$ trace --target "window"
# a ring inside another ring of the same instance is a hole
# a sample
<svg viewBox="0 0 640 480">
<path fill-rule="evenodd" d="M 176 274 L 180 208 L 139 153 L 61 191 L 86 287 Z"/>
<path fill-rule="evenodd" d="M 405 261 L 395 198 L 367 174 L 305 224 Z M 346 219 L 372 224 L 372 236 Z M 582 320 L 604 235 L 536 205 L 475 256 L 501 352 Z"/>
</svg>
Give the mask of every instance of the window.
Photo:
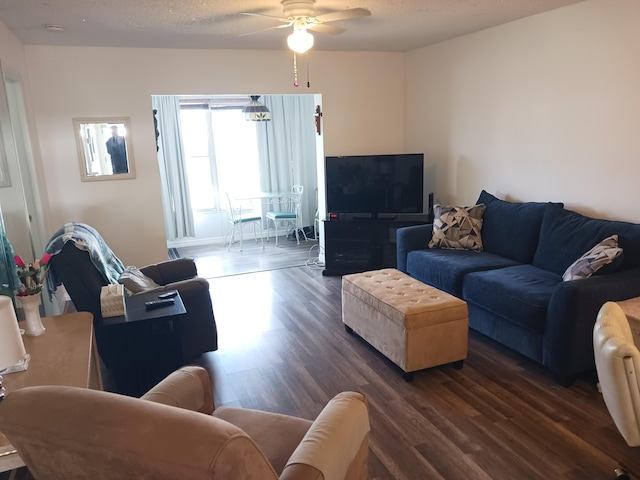
<svg viewBox="0 0 640 480">
<path fill-rule="evenodd" d="M 181 103 L 181 123 L 191 203 L 194 210 L 220 209 L 223 205 L 225 193 L 243 194 L 260 191 L 260 183 L 256 129 L 256 123 L 246 121 L 240 105 L 230 106 L 226 105 L 224 100 L 213 99 L 205 101 Z"/>
</svg>

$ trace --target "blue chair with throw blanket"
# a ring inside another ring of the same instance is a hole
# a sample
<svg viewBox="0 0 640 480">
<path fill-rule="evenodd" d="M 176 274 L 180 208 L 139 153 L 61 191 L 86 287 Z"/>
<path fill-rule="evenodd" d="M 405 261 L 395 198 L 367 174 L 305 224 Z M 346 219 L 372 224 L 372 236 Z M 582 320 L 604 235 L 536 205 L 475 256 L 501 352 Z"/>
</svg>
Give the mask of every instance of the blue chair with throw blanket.
<svg viewBox="0 0 640 480">
<path fill-rule="evenodd" d="M 101 308 L 101 290 L 104 285 L 123 283 L 132 294 L 178 290 L 187 312 L 173 332 L 162 334 L 175 335 L 171 339 L 176 345 L 180 357 L 173 369 L 190 362 L 195 356 L 218 349 L 216 324 L 207 280 L 198 276 L 195 262 L 189 258 L 180 258 L 142 267 L 126 267 L 108 246 L 101 235 L 92 227 L 83 223 L 71 222 L 66 224 L 51 237 L 45 250 L 52 255 L 47 280 L 48 289 L 51 296 L 60 285 L 64 286 L 76 310 L 93 313 L 97 345 L 101 357 L 108 369 L 131 369 L 132 365 L 122 365 L 122 345 L 123 335 L 139 334 L 146 344 L 159 337 L 153 332 L 145 332 L 133 327 L 125 329 L 104 326 Z M 169 372 L 157 372 L 163 376 Z"/>
</svg>

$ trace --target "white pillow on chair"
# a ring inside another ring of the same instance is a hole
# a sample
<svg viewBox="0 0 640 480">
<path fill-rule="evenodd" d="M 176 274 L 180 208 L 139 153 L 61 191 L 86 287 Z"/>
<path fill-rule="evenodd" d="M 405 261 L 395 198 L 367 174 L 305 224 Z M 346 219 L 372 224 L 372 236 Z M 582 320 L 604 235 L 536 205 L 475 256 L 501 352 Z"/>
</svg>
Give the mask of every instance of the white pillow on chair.
<svg viewBox="0 0 640 480">
<path fill-rule="evenodd" d="M 127 266 L 119 278 L 119 283 L 123 284 L 128 290 L 134 293 L 138 293 L 160 287 L 154 280 L 143 274 L 136 266 Z"/>
</svg>

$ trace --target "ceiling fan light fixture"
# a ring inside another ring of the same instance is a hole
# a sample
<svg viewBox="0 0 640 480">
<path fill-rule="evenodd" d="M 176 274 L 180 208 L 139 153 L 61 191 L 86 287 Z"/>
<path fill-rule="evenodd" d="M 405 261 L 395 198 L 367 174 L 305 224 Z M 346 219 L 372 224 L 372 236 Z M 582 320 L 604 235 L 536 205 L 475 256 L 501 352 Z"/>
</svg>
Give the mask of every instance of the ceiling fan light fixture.
<svg viewBox="0 0 640 480">
<path fill-rule="evenodd" d="M 303 53 L 307 51 L 312 47 L 314 42 L 314 38 L 312 34 L 308 32 L 305 28 L 301 28 L 297 29 L 294 29 L 293 33 L 289 35 L 287 39 L 287 43 L 290 49 L 297 53 Z"/>
<path fill-rule="evenodd" d="M 261 97 L 258 95 L 250 95 L 251 100 L 248 104 L 243 107 L 242 111 L 245 115 L 245 120 L 250 121 L 271 121 L 270 112 L 268 108 L 258 100 Z"/>
</svg>

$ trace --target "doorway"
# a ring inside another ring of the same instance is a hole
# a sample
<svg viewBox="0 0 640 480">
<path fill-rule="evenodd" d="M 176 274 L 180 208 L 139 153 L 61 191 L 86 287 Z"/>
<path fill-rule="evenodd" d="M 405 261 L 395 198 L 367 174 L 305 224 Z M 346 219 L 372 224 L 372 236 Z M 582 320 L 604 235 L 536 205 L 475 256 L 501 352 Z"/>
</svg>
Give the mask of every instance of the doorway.
<svg viewBox="0 0 640 480">
<path fill-rule="evenodd" d="M 240 193 L 290 190 L 293 184 L 304 184 L 306 192 L 303 203 L 305 210 L 303 217 L 304 225 L 315 231 L 317 224 L 319 168 L 323 168 L 324 149 L 322 136 L 316 129 L 316 111 L 321 103 L 320 95 L 261 95 L 260 99 L 273 110 L 271 122 L 247 122 L 241 108 L 249 102 L 249 95 L 211 95 L 207 96 L 178 96 L 172 97 L 178 102 L 183 133 L 181 151 L 174 153 L 162 144 L 162 121 L 158 121 L 160 138 L 158 148 L 160 166 L 177 161 L 183 163 L 189 197 L 179 217 L 184 220 L 191 216 L 193 227 L 191 231 L 181 226 L 173 232 L 167 231 L 167 245 L 174 256 L 208 257 L 210 253 L 218 257 L 217 261 L 210 260 L 209 264 L 217 263 L 223 271 L 236 271 L 242 268 L 243 258 L 254 255 L 254 265 L 280 265 L 286 251 L 292 252 L 288 255 L 294 265 L 317 261 L 319 245 L 312 252 L 308 251 L 313 244 L 298 247 L 297 242 L 280 241 L 281 250 L 270 253 L 274 240 L 265 243 L 265 249 L 250 249 L 254 239 L 252 230 L 247 228 L 242 256 L 238 255 L 237 249 L 225 250 L 223 244 L 229 227 L 225 193 L 232 190 Z M 173 220 L 167 217 L 175 215 L 176 195 L 169 192 L 168 182 L 163 182 L 165 221 L 170 224 Z M 177 177 L 168 166 L 164 177 Z M 227 261 L 239 263 L 236 267 L 222 267 Z M 159 97 L 153 96 L 154 110 L 159 104 Z M 237 134 L 228 129 L 237 124 Z M 307 141 L 301 140 L 295 135 L 306 135 Z M 298 111 L 286 109 L 295 104 Z M 272 148 L 268 151 L 263 150 L 265 143 Z M 292 242 L 299 253 L 293 253 Z M 285 130 L 274 133 L 277 127 Z M 314 242 L 318 234 L 311 235 Z M 199 125 L 192 124 L 198 118 Z"/>
</svg>

